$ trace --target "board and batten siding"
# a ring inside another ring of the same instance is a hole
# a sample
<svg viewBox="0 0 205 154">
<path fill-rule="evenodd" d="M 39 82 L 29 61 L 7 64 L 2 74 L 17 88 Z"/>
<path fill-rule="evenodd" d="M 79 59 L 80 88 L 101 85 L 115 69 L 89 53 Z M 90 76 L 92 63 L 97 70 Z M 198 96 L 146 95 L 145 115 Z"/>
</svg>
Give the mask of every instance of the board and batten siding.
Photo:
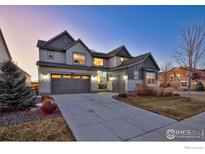
<svg viewBox="0 0 205 154">
<path fill-rule="evenodd" d="M 62 35 L 62 36 L 57 38 L 46 45 L 47 46 L 59 49 L 63 49 L 67 47 L 72 43 L 75 42 L 66 34 Z"/>
<path fill-rule="evenodd" d="M 150 56 L 143 62 L 143 67 L 146 68 L 154 70 L 155 70 L 159 69 L 157 67 Z"/>
</svg>

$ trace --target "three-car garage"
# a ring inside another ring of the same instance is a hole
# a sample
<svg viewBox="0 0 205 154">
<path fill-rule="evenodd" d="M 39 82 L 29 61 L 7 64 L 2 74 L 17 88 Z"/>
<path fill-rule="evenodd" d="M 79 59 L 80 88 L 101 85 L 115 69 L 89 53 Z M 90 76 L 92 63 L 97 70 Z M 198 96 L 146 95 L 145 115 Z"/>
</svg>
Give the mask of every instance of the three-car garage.
<svg viewBox="0 0 205 154">
<path fill-rule="evenodd" d="M 51 90 L 52 94 L 61 94 L 78 93 L 87 93 L 91 91 L 90 86 L 90 76 L 88 75 L 80 75 L 62 74 L 51 74 Z"/>
</svg>

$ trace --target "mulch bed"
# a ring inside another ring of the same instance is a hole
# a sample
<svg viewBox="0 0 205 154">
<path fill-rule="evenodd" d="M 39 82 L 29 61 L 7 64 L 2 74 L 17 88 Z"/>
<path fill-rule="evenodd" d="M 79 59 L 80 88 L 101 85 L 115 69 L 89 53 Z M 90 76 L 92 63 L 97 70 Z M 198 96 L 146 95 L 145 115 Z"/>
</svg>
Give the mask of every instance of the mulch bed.
<svg viewBox="0 0 205 154">
<path fill-rule="evenodd" d="M 36 107 L 35 111 L 31 111 L 30 109 L 21 111 L 9 112 L 0 112 L 0 127 L 7 126 L 11 125 L 18 124 L 26 122 L 30 122 L 40 120 L 46 119 L 52 117 L 60 117 L 62 116 L 60 111 L 59 110 L 58 108 L 53 114 L 49 115 L 44 114 L 41 109 Z"/>
</svg>

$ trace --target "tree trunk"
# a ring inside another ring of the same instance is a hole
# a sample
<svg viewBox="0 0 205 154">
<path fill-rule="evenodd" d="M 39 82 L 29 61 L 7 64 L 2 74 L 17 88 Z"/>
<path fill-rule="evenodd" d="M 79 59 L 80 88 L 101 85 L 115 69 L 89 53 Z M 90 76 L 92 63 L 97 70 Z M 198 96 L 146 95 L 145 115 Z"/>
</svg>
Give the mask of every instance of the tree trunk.
<svg viewBox="0 0 205 154">
<path fill-rule="evenodd" d="M 191 87 L 191 76 L 192 76 L 190 71 L 189 75 L 188 88 L 188 101 L 192 100 L 191 99 L 190 97 L 191 93 L 190 95 Z"/>
</svg>

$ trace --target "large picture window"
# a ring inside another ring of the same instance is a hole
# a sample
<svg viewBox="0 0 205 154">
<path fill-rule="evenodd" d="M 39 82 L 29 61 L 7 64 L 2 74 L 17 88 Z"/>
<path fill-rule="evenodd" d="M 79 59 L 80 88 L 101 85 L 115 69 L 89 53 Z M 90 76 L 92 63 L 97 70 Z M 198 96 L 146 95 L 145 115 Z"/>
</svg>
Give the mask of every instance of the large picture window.
<svg viewBox="0 0 205 154">
<path fill-rule="evenodd" d="M 85 54 L 75 53 L 73 55 L 73 63 L 76 64 L 85 65 Z"/>
<path fill-rule="evenodd" d="M 155 78 L 155 73 L 151 72 L 146 72 L 146 84 L 149 85 L 155 84 L 156 80 L 155 82 L 156 76 Z"/>
<path fill-rule="evenodd" d="M 103 59 L 101 58 L 94 58 L 94 63 L 93 61 L 94 65 L 99 66 L 103 66 Z"/>
</svg>

